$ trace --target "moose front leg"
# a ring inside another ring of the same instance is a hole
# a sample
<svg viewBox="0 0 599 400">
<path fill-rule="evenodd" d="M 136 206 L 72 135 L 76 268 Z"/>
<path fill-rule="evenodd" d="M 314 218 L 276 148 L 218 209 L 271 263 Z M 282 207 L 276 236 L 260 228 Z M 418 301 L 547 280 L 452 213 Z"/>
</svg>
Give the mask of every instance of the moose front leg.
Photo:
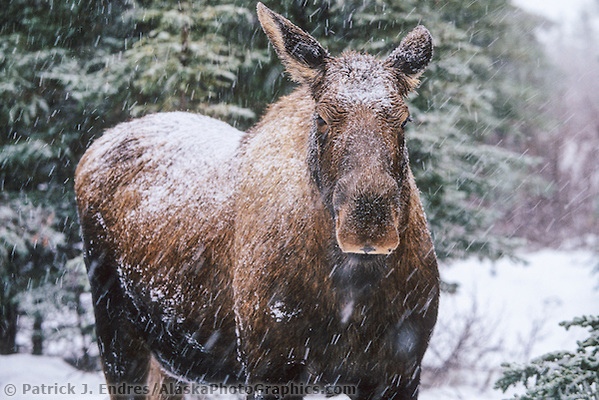
<svg viewBox="0 0 599 400">
<path fill-rule="evenodd" d="M 248 396 L 247 400 L 278 400 L 282 399 L 289 400 L 300 400 L 305 396 L 301 391 L 306 378 L 302 378 L 305 369 L 305 365 L 294 363 L 270 363 L 260 368 L 260 372 L 255 372 L 249 377 L 250 385 L 254 388 L 259 390 Z"/>
<path fill-rule="evenodd" d="M 303 398 L 305 393 L 300 391 L 307 381 L 306 368 L 304 364 L 291 361 L 282 355 L 282 352 L 277 352 L 281 356 L 275 357 L 265 348 L 260 352 L 250 353 L 258 358 L 249 358 L 247 379 L 250 386 L 255 390 L 252 394 L 248 396 L 247 400 L 299 400 Z M 269 335 L 267 334 L 262 342 L 263 344 L 269 342 Z M 259 357 L 259 353 L 267 355 L 265 357 Z"/>
<path fill-rule="evenodd" d="M 373 382 L 372 377 L 362 379 L 357 386 L 357 391 L 354 395 L 348 396 L 353 400 L 416 400 L 418 397 L 418 390 L 420 378 L 420 369 L 413 374 L 414 375 L 404 379 L 402 376 L 398 386 L 396 382 L 382 383 L 377 383 Z"/>
</svg>

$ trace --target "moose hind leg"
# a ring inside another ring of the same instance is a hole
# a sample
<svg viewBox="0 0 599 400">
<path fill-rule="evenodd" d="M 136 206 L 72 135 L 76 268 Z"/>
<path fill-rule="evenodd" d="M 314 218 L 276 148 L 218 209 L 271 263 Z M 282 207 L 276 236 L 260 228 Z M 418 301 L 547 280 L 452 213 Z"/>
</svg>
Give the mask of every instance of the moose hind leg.
<svg viewBox="0 0 599 400">
<path fill-rule="evenodd" d="M 107 385 L 105 392 L 114 400 L 134 399 L 138 400 L 146 399 L 144 391 L 147 381 L 151 358 L 151 354 L 144 342 L 136 333 L 125 312 L 123 301 L 123 293 L 117 273 L 103 257 L 98 257 L 94 261 L 86 260 L 95 312 L 97 339 Z"/>
</svg>

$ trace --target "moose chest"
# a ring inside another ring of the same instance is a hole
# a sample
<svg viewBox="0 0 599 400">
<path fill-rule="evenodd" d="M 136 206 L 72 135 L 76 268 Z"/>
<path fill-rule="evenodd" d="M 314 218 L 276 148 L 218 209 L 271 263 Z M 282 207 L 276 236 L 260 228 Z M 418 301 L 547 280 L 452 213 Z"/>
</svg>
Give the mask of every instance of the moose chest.
<svg viewBox="0 0 599 400">
<path fill-rule="evenodd" d="M 254 293 L 247 292 L 244 300 L 238 299 L 236 307 L 237 321 L 240 328 L 241 350 L 249 368 L 258 376 L 274 376 L 278 373 L 291 374 L 300 370 L 302 379 L 326 383 L 336 382 L 341 378 L 348 382 L 356 382 L 363 376 L 395 376 L 398 368 L 415 362 L 418 351 L 421 347 L 422 329 L 417 316 L 417 306 L 409 298 L 409 294 L 395 285 L 395 280 L 384 276 L 380 271 L 358 270 L 348 277 L 346 267 L 332 267 L 325 273 L 290 274 L 288 281 L 263 273 L 259 281 L 252 281 L 247 276 L 243 282 L 256 284 Z M 287 269 L 311 268 L 305 265 L 288 266 Z M 280 379 L 288 379 L 289 375 L 281 375 Z"/>
</svg>

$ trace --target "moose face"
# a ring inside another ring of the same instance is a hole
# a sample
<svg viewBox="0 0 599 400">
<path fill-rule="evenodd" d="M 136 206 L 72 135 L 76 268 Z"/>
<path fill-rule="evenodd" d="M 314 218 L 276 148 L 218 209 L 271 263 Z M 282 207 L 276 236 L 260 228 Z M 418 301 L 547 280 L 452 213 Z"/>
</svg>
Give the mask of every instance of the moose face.
<svg viewBox="0 0 599 400">
<path fill-rule="evenodd" d="M 407 202 L 408 157 L 403 130 L 410 114 L 403 98 L 418 84 L 417 79 L 432 57 L 432 39 L 426 28 L 419 26 L 407 35 L 396 50 L 383 61 L 369 55 L 350 52 L 335 59 L 312 37 L 281 16 L 259 3 L 258 15 L 263 28 L 292 78 L 308 87 L 315 103 L 309 151 L 309 163 L 312 175 L 334 217 L 337 243 L 343 252 L 365 254 L 389 254 L 399 245 L 400 226 Z"/>
</svg>

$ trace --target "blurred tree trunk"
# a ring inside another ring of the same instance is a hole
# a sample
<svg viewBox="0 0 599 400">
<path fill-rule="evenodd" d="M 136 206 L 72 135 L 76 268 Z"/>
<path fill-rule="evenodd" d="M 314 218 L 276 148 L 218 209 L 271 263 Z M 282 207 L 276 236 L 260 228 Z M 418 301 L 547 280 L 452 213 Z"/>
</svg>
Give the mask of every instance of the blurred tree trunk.
<svg viewBox="0 0 599 400">
<path fill-rule="evenodd" d="M 16 339 L 18 314 L 17 305 L 10 296 L 6 296 L 5 292 L 6 288 L 0 286 L 0 354 L 3 355 L 12 354 L 17 352 Z"/>
<path fill-rule="evenodd" d="M 39 313 L 35 315 L 33 326 L 32 343 L 33 350 L 32 348 L 32 355 L 43 355 L 43 342 L 44 338 L 42 329 L 43 317 Z"/>
</svg>

